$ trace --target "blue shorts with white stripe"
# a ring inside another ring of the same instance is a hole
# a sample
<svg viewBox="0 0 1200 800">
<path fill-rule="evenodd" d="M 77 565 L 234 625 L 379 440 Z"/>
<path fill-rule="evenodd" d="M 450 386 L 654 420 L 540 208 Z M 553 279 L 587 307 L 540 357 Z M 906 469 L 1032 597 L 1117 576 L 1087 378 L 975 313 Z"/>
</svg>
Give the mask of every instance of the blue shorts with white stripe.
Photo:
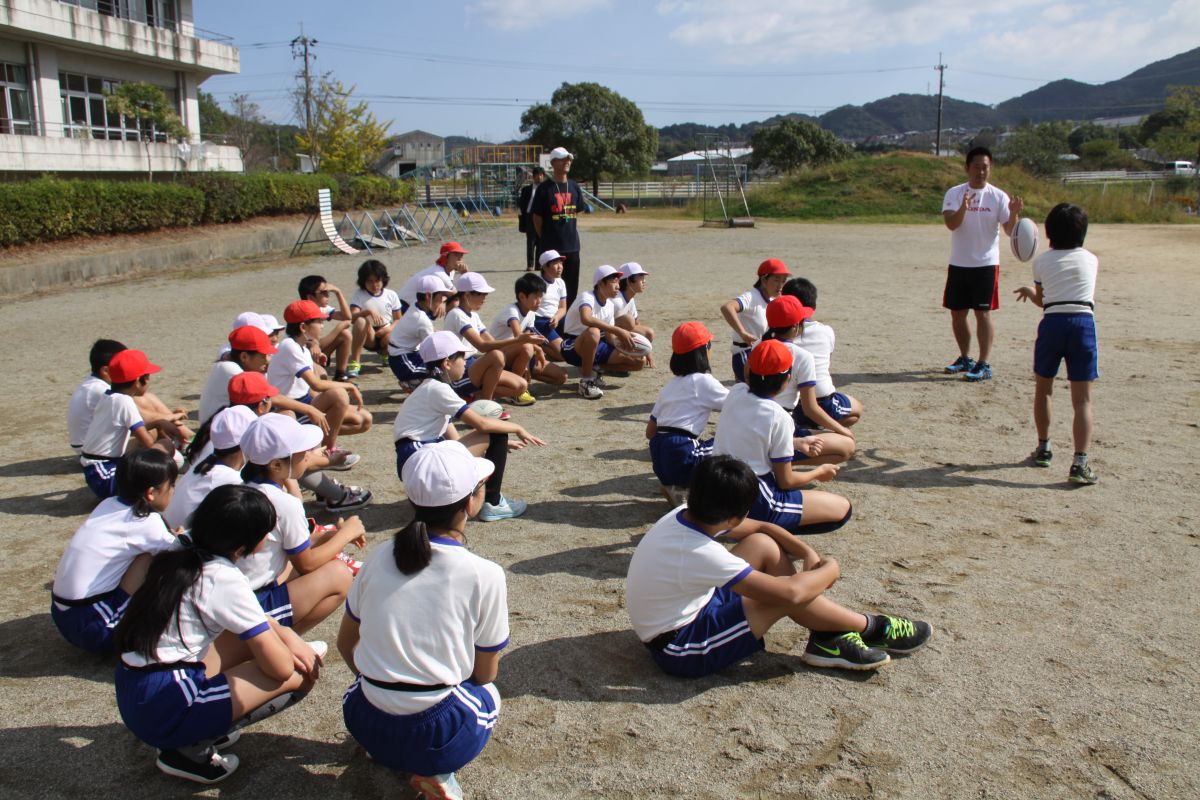
<svg viewBox="0 0 1200 800">
<path fill-rule="evenodd" d="M 140 740 L 159 749 L 179 748 L 224 735 L 232 725 L 232 703 L 227 679 L 222 673 L 208 679 L 202 666 L 156 671 L 135 670 L 119 663 L 115 675 L 117 703 L 122 719 L 130 731 Z"/>
<path fill-rule="evenodd" d="M 741 597 L 728 586 L 716 588 L 713 596 L 692 622 L 678 630 L 674 638 L 660 651 L 652 651 L 653 660 L 667 673 L 681 677 L 696 678 L 710 674 L 742 660 L 764 648 L 763 640 L 754 635 L 746 618 Z"/>
<path fill-rule="evenodd" d="M 51 615 L 60 632 L 69 643 L 84 650 L 101 655 L 114 653 L 112 635 L 128 604 L 130 597 L 125 591 L 118 587 L 87 606 L 72 606 L 52 600 Z"/>
</svg>

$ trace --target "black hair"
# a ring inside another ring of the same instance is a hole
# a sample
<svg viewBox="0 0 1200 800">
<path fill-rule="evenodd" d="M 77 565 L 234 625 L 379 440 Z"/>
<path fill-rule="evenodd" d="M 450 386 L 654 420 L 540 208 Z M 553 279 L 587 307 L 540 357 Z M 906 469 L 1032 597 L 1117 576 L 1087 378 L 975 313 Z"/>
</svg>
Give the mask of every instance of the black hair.
<svg viewBox="0 0 1200 800">
<path fill-rule="evenodd" d="M 672 353 L 669 366 L 672 373 L 677 376 L 684 376 L 695 373 L 706 373 L 711 371 L 708 354 L 709 350 L 708 346 L 702 346 L 683 353 Z"/>
<path fill-rule="evenodd" d="M 205 562 L 217 556 L 231 559 L 252 552 L 276 524 L 276 512 L 268 498 L 254 487 L 238 484 L 226 484 L 213 489 L 197 507 L 192 517 L 190 534 L 179 538 L 184 547 L 161 552 L 153 558 L 142 586 L 135 592 L 113 634 L 117 652 L 133 651 L 149 661 L 154 661 L 158 642 L 174 617 L 178 625 L 181 603 L 185 593 L 198 580 Z"/>
<path fill-rule="evenodd" d="M 92 375 L 99 377 L 100 370 L 108 366 L 112 358 L 118 353 L 128 349 L 124 344 L 115 340 L 107 339 L 98 339 L 93 344 L 89 353 L 89 361 Z"/>
<path fill-rule="evenodd" d="M 139 380 L 132 380 L 134 381 L 116 382 L 111 383 L 111 390 L 114 392 L 119 392 L 123 393 L 133 387 Z"/>
<path fill-rule="evenodd" d="M 449 527 L 466 507 L 472 496 L 468 495 L 449 505 L 430 507 L 424 507 L 413 504 L 416 514 L 415 519 L 396 533 L 393 542 L 393 558 L 398 569 L 405 575 L 415 574 L 429 565 L 432 554 L 428 531 L 430 527 L 441 529 Z"/>
<path fill-rule="evenodd" d="M 204 475 L 208 474 L 217 462 L 235 453 L 239 452 L 240 447 L 236 445 L 228 448 L 214 449 L 208 456 L 193 467 L 192 471 L 199 475 Z"/>
<path fill-rule="evenodd" d="M 523 294 L 525 295 L 539 293 L 544 294 L 546 289 L 546 283 L 542 277 L 533 273 L 528 272 L 523 274 L 515 281 L 514 288 L 514 296 L 518 297 Z"/>
<path fill-rule="evenodd" d="M 152 510 L 145 497 L 146 490 L 168 483 L 173 485 L 178 476 L 178 469 L 171 455 L 158 448 L 134 449 L 118 460 L 116 472 L 116 496 L 123 502 L 131 507 L 135 516 L 141 518 L 148 516 Z"/>
<path fill-rule="evenodd" d="M 440 364 L 444 361 L 459 358 L 465 358 L 465 352 L 460 351 L 446 357 L 446 358 L 435 362 L 426 364 L 430 377 L 446 383 L 450 382 L 449 375 L 441 368 Z"/>
<path fill-rule="evenodd" d="M 325 277 L 318 275 L 308 275 L 301 279 L 298 285 L 298 294 L 300 299 L 306 299 L 317 291 L 317 289 L 321 284 L 326 282 Z"/>
<path fill-rule="evenodd" d="M 797 298 L 804 306 L 815 309 L 817 301 L 817 287 L 809 280 L 802 277 L 790 278 L 785 284 L 782 291 L 782 295 L 789 295 Z"/>
<path fill-rule="evenodd" d="M 297 323 L 288 322 L 285 326 L 285 335 L 291 338 L 298 336 L 301 332 L 300 327 L 302 323 L 295 322 Z"/>
<path fill-rule="evenodd" d="M 386 266 L 381 261 L 374 259 L 369 259 L 359 266 L 357 274 L 357 285 L 362 289 L 366 289 L 365 282 L 370 277 L 374 277 L 382 280 L 382 285 L 386 288 L 390 280 Z"/>
<path fill-rule="evenodd" d="M 1077 205 L 1069 203 L 1060 203 L 1053 208 L 1046 217 L 1045 226 L 1051 249 L 1062 250 L 1079 248 L 1083 246 L 1088 228 L 1088 217 L 1086 211 Z"/>
<path fill-rule="evenodd" d="M 780 327 L 769 328 L 762 336 L 762 340 L 767 340 L 774 339 L 782 341 L 786 341 L 784 338 L 785 334 L 798 326 L 801 332 L 803 331 L 804 321 L 802 320 L 795 325 Z"/>
<path fill-rule="evenodd" d="M 189 462 L 193 462 L 204 448 L 210 440 L 212 423 L 218 413 L 229 406 L 224 404 L 206 420 L 201 425 L 194 435 L 185 452 L 185 456 Z"/>
<path fill-rule="evenodd" d="M 994 158 L 992 153 L 989 148 L 981 146 L 977 146 L 970 149 L 967 153 L 965 159 L 965 165 L 969 167 L 973 159 L 978 156 L 986 156 L 989 160 L 989 161 L 994 163 Z"/>
<path fill-rule="evenodd" d="M 536 166 L 531 168 L 531 175 L 540 175 L 538 174 L 545 175 L 545 170 L 540 166 Z"/>
<path fill-rule="evenodd" d="M 709 525 L 716 525 L 732 518 L 744 518 L 748 513 L 759 491 L 758 481 L 750 467 L 743 462 L 729 455 L 716 455 L 702 461 L 694 468 L 689 486 L 687 501 L 687 513 L 698 522 Z"/>
<path fill-rule="evenodd" d="M 247 459 L 240 472 L 241 477 L 244 483 L 250 483 L 260 479 L 265 480 L 269 480 L 268 465 L 255 464 Z"/>
<path fill-rule="evenodd" d="M 243 354 L 251 356 L 260 355 L 265 355 L 258 351 L 230 349 L 228 360 L 233 363 L 237 364 L 241 367 L 241 357 Z"/>
<path fill-rule="evenodd" d="M 755 373 L 747 367 L 745 374 L 747 385 L 751 393 L 761 398 L 773 398 L 780 392 L 790 376 L 790 371 L 768 376 L 762 376 Z"/>
</svg>

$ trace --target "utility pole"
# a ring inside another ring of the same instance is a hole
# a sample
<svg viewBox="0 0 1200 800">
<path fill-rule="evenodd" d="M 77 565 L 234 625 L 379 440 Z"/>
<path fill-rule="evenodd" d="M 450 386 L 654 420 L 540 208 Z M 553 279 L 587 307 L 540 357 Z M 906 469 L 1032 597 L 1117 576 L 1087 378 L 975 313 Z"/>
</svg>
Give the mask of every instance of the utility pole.
<svg viewBox="0 0 1200 800">
<path fill-rule="evenodd" d="M 310 52 L 310 48 L 315 48 L 317 41 L 304 35 L 302 22 L 300 35 L 291 41 L 293 58 L 303 58 L 302 80 L 303 84 L 303 96 L 302 100 L 304 115 L 305 130 L 309 143 L 309 154 L 313 162 L 313 168 L 316 169 L 316 133 L 314 129 L 313 96 L 312 84 L 311 61 L 315 56 Z"/>
<path fill-rule="evenodd" d="M 942 53 L 939 53 L 939 63 L 935 68 L 939 73 L 939 89 L 937 105 L 937 129 L 935 141 L 935 155 L 940 157 L 942 140 L 942 122 L 944 91 L 944 72 L 947 66 L 942 63 Z"/>
</svg>

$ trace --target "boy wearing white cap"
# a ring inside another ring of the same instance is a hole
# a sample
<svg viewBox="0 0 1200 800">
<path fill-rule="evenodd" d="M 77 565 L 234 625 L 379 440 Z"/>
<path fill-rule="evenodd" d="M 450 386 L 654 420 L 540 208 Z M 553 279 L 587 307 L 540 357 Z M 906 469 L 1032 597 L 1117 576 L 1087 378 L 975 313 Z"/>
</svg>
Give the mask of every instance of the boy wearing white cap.
<svg viewBox="0 0 1200 800">
<path fill-rule="evenodd" d="M 478 272 L 468 272 L 458 278 L 456 285 L 458 292 L 455 305 L 447 311 L 443 329 L 454 333 L 462 340 L 463 350 L 467 355 L 467 371 L 463 379 L 453 385 L 462 398 L 473 396 L 480 399 L 511 398 L 513 403 L 520 406 L 532 405 L 536 400 L 528 391 L 528 381 L 515 370 L 524 371 L 536 345 L 528 342 L 509 370 L 504 344 L 492 340 L 478 312 L 494 288 Z"/>
<path fill-rule="evenodd" d="M 640 334 L 652 342 L 654 338 L 653 329 L 641 323 L 636 303 L 636 297 L 645 291 L 649 273 L 637 262 L 627 262 L 619 268 L 620 281 L 618 294 L 613 299 L 615 324 L 619 327 Z M 647 356 L 647 366 L 654 367 L 652 356 Z"/>
<path fill-rule="evenodd" d="M 434 331 L 434 320 L 445 315 L 445 300 L 455 293 L 442 279 L 434 275 L 422 275 L 416 278 L 414 300 L 400 320 L 394 327 L 388 342 L 388 364 L 403 388 L 412 389 L 429 375 L 417 351 L 420 343 Z"/>
<path fill-rule="evenodd" d="M 209 455 L 197 463 L 179 479 L 169 505 L 163 512 L 163 518 L 171 529 L 190 526 L 191 515 L 203 499 L 217 486 L 242 482 L 240 473 L 244 460 L 240 447 L 241 438 L 247 428 L 258 416 L 246 406 L 239 405 L 222 409 L 214 415 L 208 433 L 212 449 Z"/>
<path fill-rule="evenodd" d="M 547 250 L 538 257 L 542 277 L 545 284 L 545 291 L 536 314 L 534 325 L 536 330 L 552 343 L 563 338 L 558 329 L 568 309 L 566 285 L 562 278 L 564 259 L 556 250 Z M 554 353 L 548 351 L 547 355 L 557 361 L 562 361 L 560 341 Z"/>
<path fill-rule="evenodd" d="M 579 394 L 586 399 L 597 399 L 603 396 L 603 383 L 597 367 L 603 365 L 619 370 L 637 371 L 644 366 L 645 358 L 626 355 L 615 348 L 616 343 L 627 349 L 632 349 L 631 333 L 615 325 L 613 298 L 619 293 L 619 272 L 610 265 L 601 265 L 593 272 L 593 290 L 581 292 L 568 311 L 563 323 L 565 338 L 562 351 L 565 361 L 580 368 Z"/>
<path fill-rule="evenodd" d="M 500 566 L 471 553 L 465 546 L 465 525 L 483 507 L 482 486 L 492 472 L 491 462 L 476 458 L 459 443 L 447 441 L 420 449 L 405 465 L 402 475 L 416 517 L 390 540 L 375 547 L 350 591 L 336 642 L 340 654 L 357 676 L 342 699 L 346 728 L 376 763 L 412 775 L 411 786 L 427 798 L 462 798 L 454 773 L 478 756 L 486 745 L 502 704 L 495 686 L 501 650 L 509 643 L 506 579 Z"/>
</svg>

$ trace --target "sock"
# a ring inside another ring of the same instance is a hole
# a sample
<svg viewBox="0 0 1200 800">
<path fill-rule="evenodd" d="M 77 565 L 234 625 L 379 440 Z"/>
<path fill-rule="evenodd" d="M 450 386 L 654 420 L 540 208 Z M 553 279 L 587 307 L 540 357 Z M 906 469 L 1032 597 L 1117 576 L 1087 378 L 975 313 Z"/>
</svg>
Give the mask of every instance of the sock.
<svg viewBox="0 0 1200 800">
<path fill-rule="evenodd" d="M 827 642 L 845 634 L 845 631 L 814 631 L 816 630 L 810 632 L 813 639 L 820 642 Z"/>
<path fill-rule="evenodd" d="M 508 434 L 503 433 L 489 434 L 489 441 L 484 457 L 493 463 L 494 469 L 485 486 L 485 501 L 496 506 L 502 498 L 501 489 L 508 451 Z"/>
<path fill-rule="evenodd" d="M 882 636 L 887 624 L 886 620 L 881 615 L 871 614 L 863 614 L 867 619 L 867 624 L 866 628 L 862 633 L 862 638 L 866 641 L 876 640 Z"/>
<path fill-rule="evenodd" d="M 1083 467 L 1087 462 L 1087 453 L 1078 451 L 1074 453 L 1072 465 L 1073 466 Z"/>
<path fill-rule="evenodd" d="M 1038 439 L 1038 449 L 1047 451 L 1051 451 L 1050 439 Z"/>
<path fill-rule="evenodd" d="M 310 471 L 297 480 L 302 487 L 312 490 L 316 496 L 325 501 L 340 501 L 345 495 L 345 487 L 327 476 L 321 471 Z"/>
<path fill-rule="evenodd" d="M 235 731 L 275 715 L 297 703 L 305 697 L 307 692 L 295 691 L 287 692 L 274 698 L 252 710 L 242 718 L 234 721 L 228 732 Z"/>
</svg>

